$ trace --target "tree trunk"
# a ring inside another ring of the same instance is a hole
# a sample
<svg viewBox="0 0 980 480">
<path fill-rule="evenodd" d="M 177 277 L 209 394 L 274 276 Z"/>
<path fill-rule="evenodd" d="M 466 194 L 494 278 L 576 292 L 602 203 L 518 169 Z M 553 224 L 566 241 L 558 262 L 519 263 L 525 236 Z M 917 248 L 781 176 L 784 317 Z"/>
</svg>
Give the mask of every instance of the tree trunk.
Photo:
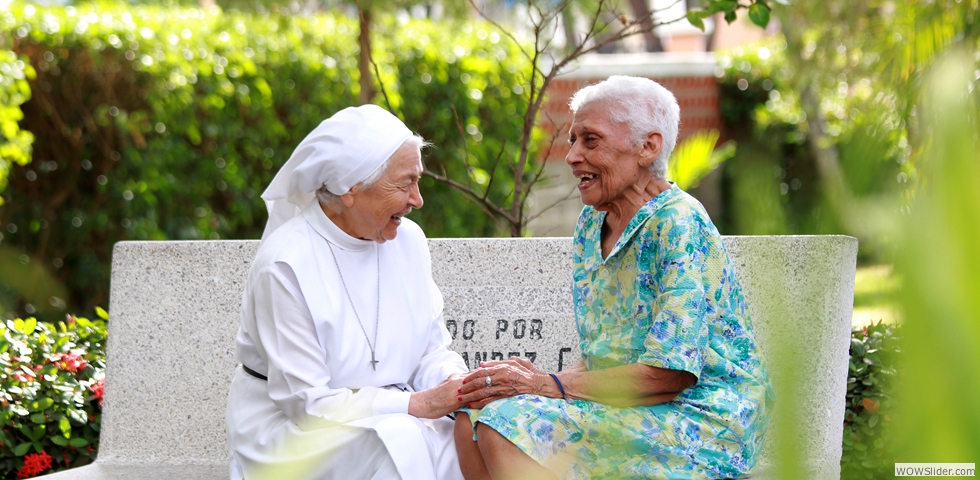
<svg viewBox="0 0 980 480">
<path fill-rule="evenodd" d="M 654 25 L 650 9 L 647 0 L 630 0 L 630 2 L 636 18 L 642 18 L 641 25 L 646 46 L 646 51 L 651 52 L 663 52 L 664 49 L 660 39 L 654 32 Z"/>
<path fill-rule="evenodd" d="M 360 30 L 358 39 L 360 51 L 358 64 L 360 76 L 359 82 L 360 86 L 359 103 L 364 104 L 371 103 L 375 96 L 376 92 L 373 81 L 371 58 L 370 32 L 372 15 L 370 10 L 359 9 L 359 26 Z"/>
<path fill-rule="evenodd" d="M 571 51 L 577 43 L 577 34 L 575 26 L 575 15 L 572 9 L 572 5 L 569 5 L 561 11 L 561 16 L 564 33 L 566 40 L 565 51 Z"/>
</svg>

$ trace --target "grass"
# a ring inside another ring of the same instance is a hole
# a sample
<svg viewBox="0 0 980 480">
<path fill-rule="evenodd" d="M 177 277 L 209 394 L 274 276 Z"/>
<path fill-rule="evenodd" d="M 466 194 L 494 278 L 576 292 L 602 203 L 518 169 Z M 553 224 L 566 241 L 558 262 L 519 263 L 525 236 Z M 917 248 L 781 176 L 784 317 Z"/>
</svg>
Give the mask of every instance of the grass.
<svg viewBox="0 0 980 480">
<path fill-rule="evenodd" d="M 897 304 L 899 300 L 898 293 L 900 286 L 900 282 L 891 265 L 873 265 L 858 268 L 856 273 L 852 325 L 859 326 L 865 326 L 872 322 L 883 321 L 887 323 L 894 323 L 899 320 Z"/>
</svg>

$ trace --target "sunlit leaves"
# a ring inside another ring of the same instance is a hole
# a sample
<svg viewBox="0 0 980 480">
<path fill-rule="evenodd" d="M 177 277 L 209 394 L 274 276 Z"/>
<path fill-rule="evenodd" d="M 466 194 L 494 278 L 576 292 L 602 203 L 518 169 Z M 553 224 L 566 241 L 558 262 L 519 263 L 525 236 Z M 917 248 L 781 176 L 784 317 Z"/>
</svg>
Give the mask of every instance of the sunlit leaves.
<svg viewBox="0 0 980 480">
<path fill-rule="evenodd" d="M 720 135 L 719 130 L 700 130 L 681 142 L 675 149 L 668 163 L 669 168 L 668 179 L 674 182 L 682 189 L 696 187 L 701 180 L 715 169 L 720 164 L 735 154 L 735 142 L 728 142 L 716 150 L 715 148 Z"/>
<path fill-rule="evenodd" d="M 35 70 L 29 63 L 25 62 L 13 52 L 0 48 L 0 193 L 2 193 L 8 181 L 7 177 L 11 164 L 25 165 L 30 162 L 34 137 L 32 133 L 21 129 L 18 122 L 24 117 L 20 106 L 30 98 L 29 80 L 35 78 Z M 0 206 L 4 203 L 3 197 L 0 197 Z"/>
</svg>

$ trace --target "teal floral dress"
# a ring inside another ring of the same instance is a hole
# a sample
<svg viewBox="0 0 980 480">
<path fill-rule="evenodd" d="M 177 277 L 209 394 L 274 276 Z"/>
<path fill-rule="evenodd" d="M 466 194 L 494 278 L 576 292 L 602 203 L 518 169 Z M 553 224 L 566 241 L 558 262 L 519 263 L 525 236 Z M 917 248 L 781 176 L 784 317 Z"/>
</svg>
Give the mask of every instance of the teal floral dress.
<svg viewBox="0 0 980 480">
<path fill-rule="evenodd" d="M 773 394 L 754 339 L 752 326 L 736 275 L 718 232 L 698 201 L 674 185 L 644 205 L 634 216 L 606 259 L 601 257 L 601 230 L 606 215 L 588 206 L 582 212 L 575 233 L 573 296 L 583 362 L 590 371 L 635 363 L 690 372 L 698 377 L 696 385 L 681 392 L 673 401 L 653 406 L 620 408 L 583 400 L 566 400 L 527 395 L 494 401 L 479 412 L 471 412 L 471 419 L 493 428 L 536 460 L 566 478 L 722 478 L 742 476 L 754 466 L 763 445 Z"/>
</svg>

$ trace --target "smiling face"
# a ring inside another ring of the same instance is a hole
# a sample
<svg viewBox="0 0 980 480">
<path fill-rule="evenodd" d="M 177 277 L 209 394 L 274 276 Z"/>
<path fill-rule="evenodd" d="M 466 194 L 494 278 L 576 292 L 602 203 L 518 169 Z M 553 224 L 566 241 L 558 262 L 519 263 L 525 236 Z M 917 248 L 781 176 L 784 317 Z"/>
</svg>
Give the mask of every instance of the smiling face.
<svg viewBox="0 0 980 480">
<path fill-rule="evenodd" d="M 411 144 L 403 144 L 392 156 L 388 167 L 381 179 L 366 189 L 358 185 L 340 197 L 346 208 L 334 219 L 338 226 L 353 237 L 382 243 L 395 238 L 403 217 L 414 208 L 422 208 L 423 201 L 419 191 L 418 182 L 423 170 L 419 148 Z"/>
<path fill-rule="evenodd" d="M 570 131 L 570 148 L 566 161 L 579 181 L 578 186 L 583 203 L 604 211 L 613 211 L 618 208 L 630 210 L 627 206 L 636 202 L 636 193 L 653 176 L 648 168 L 659 153 L 662 136 L 658 133 L 651 133 L 643 144 L 636 145 L 630 127 L 626 124 L 614 121 L 610 118 L 609 111 L 616 106 L 610 102 L 596 101 L 582 106 L 575 114 Z"/>
</svg>

